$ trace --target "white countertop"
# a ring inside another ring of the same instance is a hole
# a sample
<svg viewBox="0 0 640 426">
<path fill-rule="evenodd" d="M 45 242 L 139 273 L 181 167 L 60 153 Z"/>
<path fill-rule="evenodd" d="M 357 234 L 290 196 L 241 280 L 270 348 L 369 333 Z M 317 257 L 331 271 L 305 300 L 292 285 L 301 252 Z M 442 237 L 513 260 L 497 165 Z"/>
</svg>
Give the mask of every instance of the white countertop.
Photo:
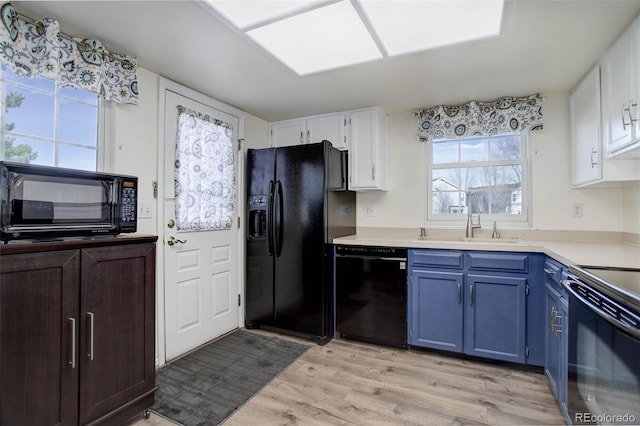
<svg viewBox="0 0 640 426">
<path fill-rule="evenodd" d="M 468 250 L 502 251 L 519 252 L 536 252 L 543 253 L 566 265 L 582 265 L 632 268 L 640 268 L 640 246 L 625 243 L 603 242 L 544 241 L 516 239 L 496 239 L 480 238 L 467 241 L 460 238 L 449 239 L 445 238 L 421 239 L 400 236 L 396 237 L 387 235 L 352 235 L 334 239 L 334 244 L 353 245 L 383 246 L 413 248 Z"/>
</svg>

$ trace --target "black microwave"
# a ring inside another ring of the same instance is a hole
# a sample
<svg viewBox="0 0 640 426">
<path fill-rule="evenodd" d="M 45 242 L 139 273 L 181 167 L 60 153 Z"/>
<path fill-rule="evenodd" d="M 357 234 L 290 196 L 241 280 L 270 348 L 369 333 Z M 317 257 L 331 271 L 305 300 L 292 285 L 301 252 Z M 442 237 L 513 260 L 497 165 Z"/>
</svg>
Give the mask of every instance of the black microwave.
<svg viewBox="0 0 640 426">
<path fill-rule="evenodd" d="M 138 181 L 137 177 L 10 162 L 0 162 L 0 240 L 5 241 L 20 239 L 46 239 L 50 238 L 101 235 L 137 232 L 137 197 Z"/>
</svg>

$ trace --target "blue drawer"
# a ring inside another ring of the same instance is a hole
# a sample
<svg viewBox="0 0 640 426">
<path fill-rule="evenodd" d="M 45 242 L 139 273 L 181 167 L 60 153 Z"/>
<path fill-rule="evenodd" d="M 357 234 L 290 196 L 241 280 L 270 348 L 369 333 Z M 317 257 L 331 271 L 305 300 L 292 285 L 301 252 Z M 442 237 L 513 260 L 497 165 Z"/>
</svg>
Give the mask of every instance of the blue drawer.
<svg viewBox="0 0 640 426">
<path fill-rule="evenodd" d="M 413 267 L 417 266 L 422 267 L 426 266 L 440 268 L 449 268 L 462 269 L 464 264 L 464 253 L 462 252 L 446 250 L 410 250 L 410 265 Z"/>
<path fill-rule="evenodd" d="M 527 273 L 529 269 L 529 255 L 525 253 L 494 253 L 468 252 L 468 266 L 469 270 L 482 270 L 505 271 Z"/>
</svg>

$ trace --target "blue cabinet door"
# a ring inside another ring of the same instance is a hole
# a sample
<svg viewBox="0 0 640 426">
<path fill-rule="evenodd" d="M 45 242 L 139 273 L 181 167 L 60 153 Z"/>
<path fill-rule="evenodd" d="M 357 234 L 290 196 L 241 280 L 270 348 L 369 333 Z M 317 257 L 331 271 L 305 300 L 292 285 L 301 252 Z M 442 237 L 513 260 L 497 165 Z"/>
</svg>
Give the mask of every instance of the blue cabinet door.
<svg viewBox="0 0 640 426">
<path fill-rule="evenodd" d="M 526 287 L 527 279 L 523 277 L 495 276 L 488 275 L 468 274 L 466 288 L 465 353 L 472 355 L 507 361 L 524 363 L 525 359 L 526 335 Z"/>
<path fill-rule="evenodd" d="M 446 350 L 448 351 L 463 352 L 463 283 L 463 274 L 456 272 L 445 272 L 425 271 L 413 269 L 411 277 L 411 299 L 410 345 Z"/>
</svg>

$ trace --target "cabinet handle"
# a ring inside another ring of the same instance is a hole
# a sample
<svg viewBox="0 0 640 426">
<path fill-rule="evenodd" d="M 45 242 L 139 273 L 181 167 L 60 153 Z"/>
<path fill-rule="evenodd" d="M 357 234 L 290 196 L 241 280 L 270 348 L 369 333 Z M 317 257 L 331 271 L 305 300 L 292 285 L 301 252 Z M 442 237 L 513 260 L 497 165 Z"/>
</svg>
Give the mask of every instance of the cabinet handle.
<svg viewBox="0 0 640 426">
<path fill-rule="evenodd" d="M 303 131 L 301 131 L 300 134 L 300 144 L 303 144 Z"/>
<path fill-rule="evenodd" d="M 629 114 L 630 121 L 630 125 L 639 120 L 633 118 L 633 114 L 631 109 L 636 107 L 638 105 L 632 100 L 630 100 L 629 107 L 627 110 Z"/>
<path fill-rule="evenodd" d="M 375 180 L 375 164 L 372 164 L 372 180 Z"/>
<path fill-rule="evenodd" d="M 544 272 L 549 275 L 552 275 L 556 272 L 552 269 L 546 268 L 544 268 Z"/>
<path fill-rule="evenodd" d="M 72 370 L 76 368 L 76 321 L 74 318 L 70 317 L 68 319 L 69 323 L 70 321 L 71 337 L 71 360 L 67 363 L 71 366 Z"/>
<path fill-rule="evenodd" d="M 594 168 L 599 163 L 596 161 L 594 161 L 594 154 L 596 154 L 599 152 L 594 148 L 592 148 L 591 153 L 591 167 Z"/>
<path fill-rule="evenodd" d="M 307 130 L 307 143 L 310 143 L 311 142 L 310 137 L 310 130 Z"/>
<path fill-rule="evenodd" d="M 626 127 L 632 124 L 629 122 L 630 123 L 625 122 L 625 111 L 629 111 L 629 116 L 630 114 L 630 107 L 626 109 L 624 103 L 622 106 L 621 119 L 622 117 L 623 130 L 626 130 Z"/>
<path fill-rule="evenodd" d="M 90 312 L 87 312 L 87 316 L 89 320 L 89 331 L 90 335 L 89 344 L 89 352 L 87 356 L 92 362 L 94 359 L 94 314 Z"/>
<path fill-rule="evenodd" d="M 473 284 L 470 285 L 469 298 L 469 303 L 471 307 L 473 304 Z"/>
<path fill-rule="evenodd" d="M 457 292 L 458 302 L 460 305 L 461 301 L 461 284 L 459 281 L 457 284 Z"/>
</svg>

